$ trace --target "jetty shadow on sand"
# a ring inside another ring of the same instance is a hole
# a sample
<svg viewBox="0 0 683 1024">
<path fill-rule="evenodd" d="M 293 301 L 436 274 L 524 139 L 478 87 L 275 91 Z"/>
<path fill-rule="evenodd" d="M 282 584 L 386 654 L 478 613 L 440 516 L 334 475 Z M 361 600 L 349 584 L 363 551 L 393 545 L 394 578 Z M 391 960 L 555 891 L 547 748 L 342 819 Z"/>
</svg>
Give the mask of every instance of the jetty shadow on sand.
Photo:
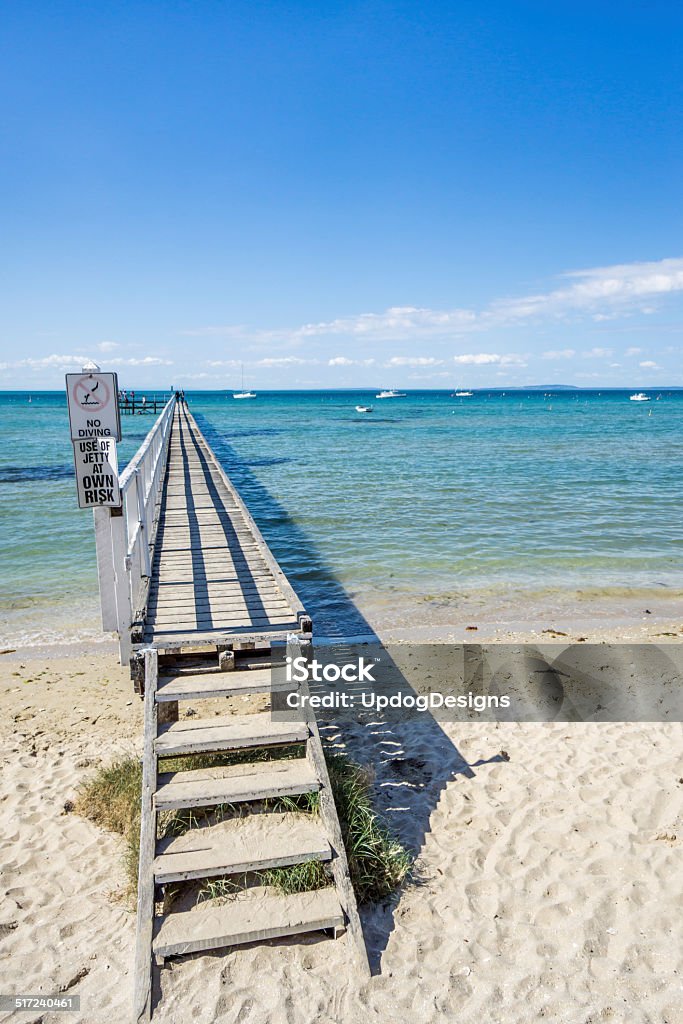
<svg viewBox="0 0 683 1024">
<path fill-rule="evenodd" d="M 338 750 L 369 769 L 373 778 L 374 805 L 403 845 L 417 858 L 431 829 L 431 817 L 447 784 L 460 775 L 470 778 L 475 774 L 450 737 L 432 715 L 427 712 L 404 720 L 381 713 L 368 713 L 353 720 L 317 717 L 321 735 L 333 749 Z M 340 647 L 350 641 L 379 645 L 380 640 L 306 533 L 254 475 L 227 440 L 200 414 L 194 416 L 205 438 L 253 514 L 267 542 L 312 617 L 316 636 L 325 637 L 328 645 Z M 394 913 L 401 899 L 400 891 L 381 905 L 360 908 L 365 940 L 373 973 L 379 972 L 382 956 L 394 926 Z M 405 695 L 416 693 L 404 675 L 393 685 Z"/>
</svg>

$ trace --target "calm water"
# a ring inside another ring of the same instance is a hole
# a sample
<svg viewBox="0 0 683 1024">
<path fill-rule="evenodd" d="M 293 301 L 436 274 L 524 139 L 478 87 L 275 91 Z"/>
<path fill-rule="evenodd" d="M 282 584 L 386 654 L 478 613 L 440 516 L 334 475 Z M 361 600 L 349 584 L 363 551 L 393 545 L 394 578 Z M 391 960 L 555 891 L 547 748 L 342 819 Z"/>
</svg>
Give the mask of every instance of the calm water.
<svg viewBox="0 0 683 1024">
<path fill-rule="evenodd" d="M 674 598 L 683 588 L 681 524 L 683 501 L 683 392 L 652 391 L 651 403 L 630 403 L 627 392 L 569 392 L 545 396 L 542 392 L 476 393 L 473 398 L 454 399 L 446 393 L 418 392 L 399 400 L 377 401 L 371 392 L 260 393 L 255 401 L 237 402 L 223 393 L 187 393 L 190 408 L 224 466 L 242 492 L 270 545 L 318 621 L 326 629 L 351 629 L 355 601 L 374 622 L 453 620 L 465 609 L 561 603 L 563 594 L 594 594 L 612 600 L 654 600 L 659 593 Z M 91 514 L 77 509 L 65 401 L 60 393 L 0 393 L 0 480 L 2 484 L 3 642 L 37 641 L 97 635 L 97 591 Z M 124 440 L 118 449 L 121 467 L 141 443 L 153 417 L 124 417 Z M 373 414 L 357 415 L 354 406 L 372 402 Z"/>
</svg>

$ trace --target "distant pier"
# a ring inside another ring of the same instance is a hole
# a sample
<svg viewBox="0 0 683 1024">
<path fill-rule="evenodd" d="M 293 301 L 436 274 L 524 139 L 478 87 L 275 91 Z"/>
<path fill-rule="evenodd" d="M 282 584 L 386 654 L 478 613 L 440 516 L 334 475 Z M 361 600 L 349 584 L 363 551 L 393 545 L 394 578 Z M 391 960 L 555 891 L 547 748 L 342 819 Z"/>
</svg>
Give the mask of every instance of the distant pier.
<svg viewBox="0 0 683 1024">
<path fill-rule="evenodd" d="M 157 416 L 162 412 L 169 400 L 168 395 L 156 393 L 152 394 L 133 392 L 120 392 L 118 398 L 118 405 L 121 415 L 141 415 L 152 414 Z"/>
</svg>

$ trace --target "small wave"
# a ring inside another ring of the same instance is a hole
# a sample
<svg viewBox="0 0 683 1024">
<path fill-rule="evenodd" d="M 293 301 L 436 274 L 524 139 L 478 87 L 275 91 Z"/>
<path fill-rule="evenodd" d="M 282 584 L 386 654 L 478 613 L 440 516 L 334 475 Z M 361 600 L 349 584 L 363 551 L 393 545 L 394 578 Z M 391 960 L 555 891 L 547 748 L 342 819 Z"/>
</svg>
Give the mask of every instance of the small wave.
<svg viewBox="0 0 683 1024">
<path fill-rule="evenodd" d="M 259 427 L 260 428 L 245 429 L 220 433 L 216 428 L 212 428 L 215 437 L 220 437 L 228 443 L 234 438 L 244 438 L 266 436 L 277 436 L 285 433 L 281 428 L 277 428 Z"/>
<path fill-rule="evenodd" d="M 248 467 L 267 467 L 285 464 L 293 461 L 289 458 L 285 457 L 271 457 L 273 458 L 264 457 L 245 460 Z"/>
<path fill-rule="evenodd" d="M 36 467 L 22 466 L 7 466 L 0 468 L 0 482 L 6 483 L 45 480 L 54 480 L 72 478 L 74 474 L 73 466 L 63 465 L 49 466 L 41 465 Z"/>
</svg>

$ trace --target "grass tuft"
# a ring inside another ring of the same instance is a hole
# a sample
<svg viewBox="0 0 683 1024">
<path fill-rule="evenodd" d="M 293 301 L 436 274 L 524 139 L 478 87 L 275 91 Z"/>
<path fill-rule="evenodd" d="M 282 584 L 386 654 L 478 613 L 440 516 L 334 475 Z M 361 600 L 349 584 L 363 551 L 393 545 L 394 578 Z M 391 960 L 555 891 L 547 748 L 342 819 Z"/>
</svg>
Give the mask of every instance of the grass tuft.
<svg viewBox="0 0 683 1024">
<path fill-rule="evenodd" d="M 344 755 L 327 751 L 325 756 L 347 856 L 352 883 L 359 903 L 374 903 L 386 898 L 407 878 L 411 867 L 411 857 L 374 810 L 371 797 L 371 778 L 368 770 L 350 760 Z"/>
<path fill-rule="evenodd" d="M 367 770 L 340 754 L 327 751 L 326 759 L 348 859 L 352 883 L 359 903 L 372 903 L 386 898 L 404 881 L 410 872 L 411 858 L 372 807 L 371 777 Z M 126 844 L 125 863 L 131 897 L 136 895 L 140 831 L 141 764 L 136 758 L 125 758 L 101 768 L 81 788 L 75 803 L 76 812 L 103 827 L 122 835 Z M 250 876 L 252 883 L 273 886 L 285 894 L 321 888 L 330 882 L 326 866 L 316 860 L 256 873 Z M 168 812 L 159 817 L 159 837 L 180 834 L 201 822 L 214 821 L 242 812 L 242 808 L 226 806 Z M 244 758 L 233 754 L 200 755 L 160 760 L 160 771 L 174 771 L 239 763 Z M 318 813 L 318 793 L 267 801 L 265 806 L 270 810 Z M 209 899 L 229 895 L 244 887 L 244 879 L 233 878 L 208 879 L 200 891 L 199 899 Z M 296 756 L 300 750 L 294 747 L 288 756 Z"/>
<path fill-rule="evenodd" d="M 107 766 L 100 767 L 96 773 L 80 790 L 75 801 L 74 808 L 77 813 L 104 828 L 122 835 L 126 844 L 125 864 L 130 896 L 136 894 L 138 867 L 140 832 L 140 812 L 142 777 L 142 765 L 135 757 L 118 760 Z"/>
</svg>

